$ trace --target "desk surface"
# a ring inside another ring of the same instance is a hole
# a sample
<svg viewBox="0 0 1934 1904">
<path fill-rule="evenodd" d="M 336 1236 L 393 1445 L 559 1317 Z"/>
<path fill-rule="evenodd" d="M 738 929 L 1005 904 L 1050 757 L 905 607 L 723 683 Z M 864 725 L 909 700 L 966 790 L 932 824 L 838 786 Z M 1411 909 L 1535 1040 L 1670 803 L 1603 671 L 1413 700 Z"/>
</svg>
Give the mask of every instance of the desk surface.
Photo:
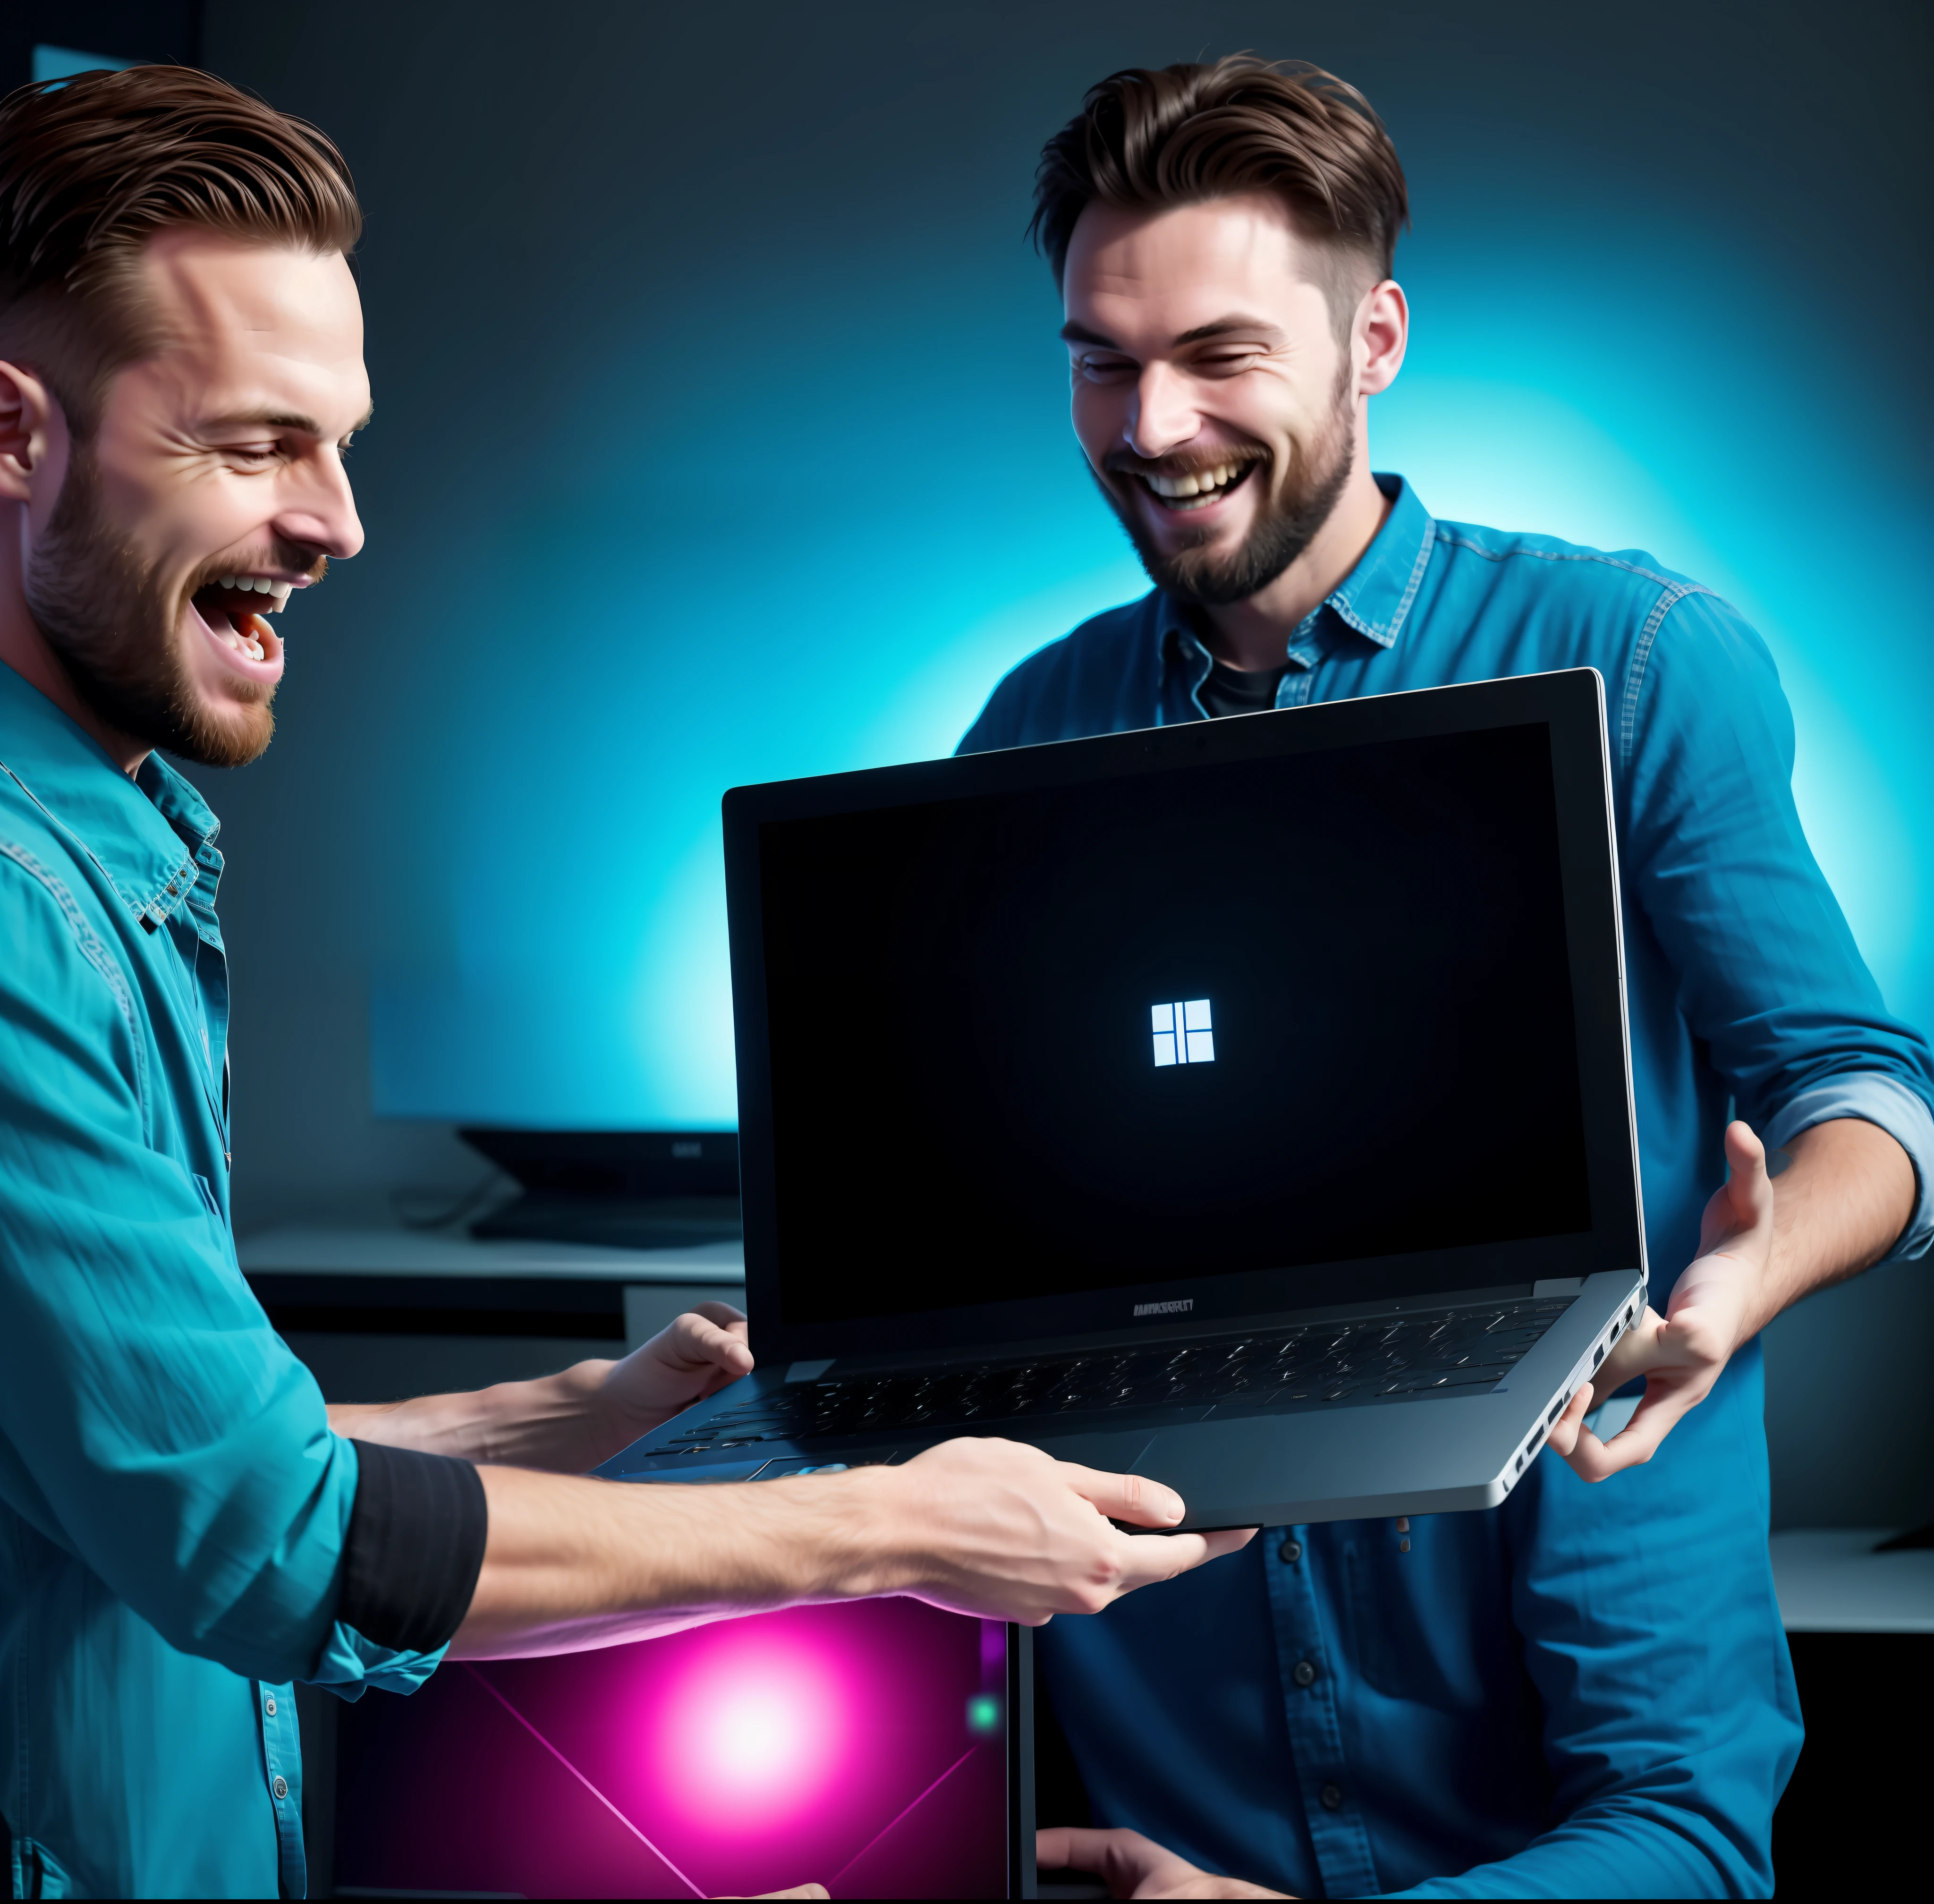
<svg viewBox="0 0 1934 1904">
<path fill-rule="evenodd" d="M 517 1239 L 475 1239 L 462 1232 L 297 1226 L 260 1232 L 238 1243 L 239 1262 L 246 1274 L 293 1273 L 465 1278 L 547 1277 L 615 1282 L 743 1285 L 745 1277 L 743 1245 L 727 1241 L 673 1249 L 643 1251 Z"/>
<path fill-rule="evenodd" d="M 1934 1548 L 1875 1553 L 1874 1546 L 1899 1530 L 1887 1529 L 1788 1529 L 1771 1537 L 1771 1556 L 1783 1623 L 1788 1631 L 1934 1633 Z"/>
</svg>

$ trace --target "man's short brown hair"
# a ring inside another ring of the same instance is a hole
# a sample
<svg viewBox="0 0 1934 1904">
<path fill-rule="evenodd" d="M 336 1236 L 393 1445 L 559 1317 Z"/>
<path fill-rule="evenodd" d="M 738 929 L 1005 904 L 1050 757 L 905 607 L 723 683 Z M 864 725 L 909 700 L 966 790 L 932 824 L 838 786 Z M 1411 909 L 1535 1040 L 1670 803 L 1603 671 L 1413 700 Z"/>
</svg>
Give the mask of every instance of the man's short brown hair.
<svg viewBox="0 0 1934 1904">
<path fill-rule="evenodd" d="M 0 357 L 32 369 L 53 389 L 77 435 L 91 435 L 106 384 L 115 371 L 152 347 L 136 276 L 141 248 L 162 230 L 202 227 L 244 240 L 348 254 L 359 238 L 362 218 L 342 155 L 324 134 L 209 74 L 185 68 L 152 65 L 22 87 L 0 101 Z"/>
<path fill-rule="evenodd" d="M 1346 325 L 1362 290 L 1392 273 L 1397 234 L 1409 224 L 1406 182 L 1395 149 L 1381 120 L 1360 92 L 1333 75 L 1305 62 L 1272 62 L 1244 53 L 1213 62 L 1119 71 L 1089 89 L 1080 112 L 1046 144 L 1037 172 L 1032 233 L 1062 282 L 1070 240 L 1081 211 L 1091 202 L 1152 212 L 1244 193 L 1272 193 L 1286 203 L 1298 233 L 1321 244 L 1336 263 L 1324 285 L 1340 325 Z"/>
</svg>

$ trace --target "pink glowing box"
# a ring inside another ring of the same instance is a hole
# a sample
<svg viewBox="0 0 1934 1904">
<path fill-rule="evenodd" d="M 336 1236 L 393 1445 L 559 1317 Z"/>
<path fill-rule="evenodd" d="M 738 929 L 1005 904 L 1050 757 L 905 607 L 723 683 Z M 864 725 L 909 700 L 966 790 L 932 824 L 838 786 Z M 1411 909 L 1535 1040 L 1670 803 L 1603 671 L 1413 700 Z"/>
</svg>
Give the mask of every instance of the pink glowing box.
<svg viewBox="0 0 1934 1904">
<path fill-rule="evenodd" d="M 836 1897 L 1002 1897 L 1008 1890 L 1006 1629 L 902 1600 L 764 1614 L 602 1652 L 478 1665 L 447 1664 L 412 1698 L 370 1695 L 339 1719 L 336 1884 L 339 1887 L 580 1896 L 679 1897 L 754 1893 L 817 1880 Z"/>
</svg>

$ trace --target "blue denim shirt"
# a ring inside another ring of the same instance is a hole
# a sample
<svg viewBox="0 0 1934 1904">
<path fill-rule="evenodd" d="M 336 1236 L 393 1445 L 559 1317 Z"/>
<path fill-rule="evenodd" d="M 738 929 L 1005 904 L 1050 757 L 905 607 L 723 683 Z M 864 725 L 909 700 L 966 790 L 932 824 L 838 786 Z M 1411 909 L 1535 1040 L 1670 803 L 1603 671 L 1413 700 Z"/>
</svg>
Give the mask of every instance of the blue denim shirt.
<svg viewBox="0 0 1934 1904">
<path fill-rule="evenodd" d="M 317 1384 L 273 1332 L 238 1269 L 230 1229 L 227 963 L 214 905 L 221 866 L 215 818 L 189 783 L 152 755 L 131 780 L 40 692 L 0 664 L 0 1804 L 15 1896 L 303 1896 L 300 1759 L 291 1681 L 312 1680 L 353 1698 L 369 1683 L 411 1690 L 436 1659 L 388 1652 L 334 1619 L 343 1542 L 357 1482 L 355 1449 L 330 1433 Z"/>
<path fill-rule="evenodd" d="M 1590 1488 L 1547 1452 L 1504 1506 L 1486 1513 L 1268 1530 L 1240 1554 L 1041 1635 L 1047 1683 L 1102 1823 L 1134 1827 L 1200 1864 L 1310 1896 L 1767 1895 L 1771 1815 L 1800 1745 L 1799 1715 L 1770 1576 L 1761 1357 L 1752 1342 L 1648 1465 Z M 1923 1039 L 1887 1012 L 1805 840 L 1790 792 L 1794 729 L 1770 657 L 1755 634 L 1712 593 L 1636 552 L 1611 556 L 1544 538 L 1435 521 L 1399 478 L 1378 478 L 1392 508 L 1362 561 L 1290 637 L 1278 706 L 1589 664 L 1607 686 L 1646 1236 L 1658 1300 L 1695 1252 L 1701 1208 L 1725 1173 L 1720 1136 L 1734 1105 L 1774 1146 L 1827 1117 L 1863 1116 L 1893 1134 L 1915 1164 L 1917 1205 L 1894 1254 L 1923 1255 L 1934 1233 L 1934 1068 Z M 1158 592 L 1092 620 L 1011 672 L 962 743 L 969 752 L 1197 719 L 1210 658 L 1179 607 Z"/>
</svg>

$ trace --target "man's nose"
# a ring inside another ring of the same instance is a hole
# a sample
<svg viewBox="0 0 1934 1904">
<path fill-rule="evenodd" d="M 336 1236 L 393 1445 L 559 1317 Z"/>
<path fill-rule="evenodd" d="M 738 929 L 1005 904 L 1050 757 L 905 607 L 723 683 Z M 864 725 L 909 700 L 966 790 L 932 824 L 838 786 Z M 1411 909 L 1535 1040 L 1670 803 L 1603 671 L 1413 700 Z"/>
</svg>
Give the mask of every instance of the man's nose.
<svg viewBox="0 0 1934 1904">
<path fill-rule="evenodd" d="M 339 459 L 333 456 L 318 459 L 303 471 L 303 479 L 288 493 L 270 526 L 285 541 L 310 547 L 334 559 L 345 559 L 358 553 L 366 539 L 346 472 Z"/>
<path fill-rule="evenodd" d="M 1137 455 L 1150 460 L 1158 459 L 1192 439 L 1199 432 L 1201 420 L 1186 380 L 1165 363 L 1155 363 L 1144 367 L 1139 378 L 1124 428 L 1124 441 Z"/>
</svg>

